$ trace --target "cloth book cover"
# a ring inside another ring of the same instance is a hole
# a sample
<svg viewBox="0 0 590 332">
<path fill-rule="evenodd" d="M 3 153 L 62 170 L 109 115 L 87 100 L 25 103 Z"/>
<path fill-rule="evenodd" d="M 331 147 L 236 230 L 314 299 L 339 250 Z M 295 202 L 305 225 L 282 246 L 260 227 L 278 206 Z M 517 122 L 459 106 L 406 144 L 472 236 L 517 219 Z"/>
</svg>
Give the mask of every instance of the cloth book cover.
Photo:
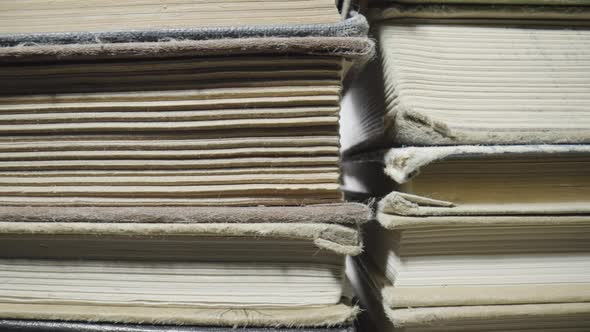
<svg viewBox="0 0 590 332">
<path fill-rule="evenodd" d="M 417 22 L 410 24 L 392 20 L 374 25 L 375 34 L 379 42 L 380 60 L 367 68 L 370 72 L 365 74 L 371 82 L 357 81 L 351 95 L 345 97 L 343 114 L 354 113 L 346 127 L 356 127 L 365 141 L 364 151 L 380 145 L 399 146 L 482 144 L 570 144 L 588 143 L 590 136 L 587 99 L 590 74 L 585 72 L 590 53 L 589 30 L 581 27 L 571 27 L 566 24 L 559 27 L 489 24 L 468 24 L 460 25 Z"/>
<path fill-rule="evenodd" d="M 166 208 L 162 209 L 138 208 L 89 207 L 37 208 L 4 207 L 0 224 L 2 279 L 3 288 L 0 292 L 0 318 L 8 319 L 217 326 L 276 326 L 291 327 L 336 326 L 352 322 L 358 310 L 352 303 L 344 273 L 344 257 L 361 253 L 361 242 L 357 228 L 367 217 L 367 208 L 362 204 L 348 203 L 304 207 Z"/>
<path fill-rule="evenodd" d="M 115 206 L 197 206 L 296 205 L 338 202 L 342 200 L 338 185 L 339 169 L 338 116 L 342 78 L 354 62 L 371 55 L 372 43 L 366 38 L 367 22 L 357 15 L 342 22 L 306 25 L 275 25 L 174 30 L 102 31 L 23 33 L 5 33 L 0 36 L 3 90 L 0 96 L 0 178 L 0 197 L 2 205 Z M 245 38 L 238 34 L 245 30 Z"/>
</svg>

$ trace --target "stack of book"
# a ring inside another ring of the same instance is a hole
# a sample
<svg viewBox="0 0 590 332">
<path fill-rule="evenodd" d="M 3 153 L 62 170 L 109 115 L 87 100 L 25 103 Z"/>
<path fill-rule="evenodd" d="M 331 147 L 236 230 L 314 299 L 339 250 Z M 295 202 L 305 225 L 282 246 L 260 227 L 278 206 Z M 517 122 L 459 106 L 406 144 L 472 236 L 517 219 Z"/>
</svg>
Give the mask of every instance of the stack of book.
<svg viewBox="0 0 590 332">
<path fill-rule="evenodd" d="M 219 327 L 343 327 L 334 331 L 348 330 L 358 310 L 350 298 L 344 271 L 344 257 L 362 252 L 357 226 L 368 217 L 363 204 L 344 203 L 339 188 L 339 104 L 342 81 L 351 68 L 358 69 L 372 52 L 373 44 L 366 36 L 368 25 L 362 16 L 338 10 L 332 0 L 203 1 L 183 1 L 166 4 L 155 0 L 129 1 L 31 1 L 0 4 L 0 248 L 0 328 L 66 330 L 149 330 L 157 327 L 116 324 L 179 325 Z"/>
<path fill-rule="evenodd" d="M 405 331 L 585 331 L 590 329 L 590 122 L 590 30 L 574 19 L 587 18 L 590 8 L 585 1 L 441 1 L 432 5 L 405 0 L 403 4 L 386 3 L 371 9 L 374 33 L 379 45 L 380 59 L 370 66 L 345 99 L 347 119 L 356 120 L 359 140 L 349 140 L 344 186 L 356 196 L 380 196 L 375 215 L 377 222 L 366 226 L 366 253 L 354 260 L 349 274 L 378 331 L 388 331 L 395 327 Z"/>
</svg>

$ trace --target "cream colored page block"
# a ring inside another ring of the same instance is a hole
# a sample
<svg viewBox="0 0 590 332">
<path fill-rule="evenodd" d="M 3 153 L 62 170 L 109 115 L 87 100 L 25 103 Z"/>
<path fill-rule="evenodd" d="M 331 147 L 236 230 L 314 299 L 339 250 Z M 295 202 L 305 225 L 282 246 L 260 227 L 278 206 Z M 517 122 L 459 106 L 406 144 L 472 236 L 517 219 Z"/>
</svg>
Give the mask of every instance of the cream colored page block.
<svg viewBox="0 0 590 332">
<path fill-rule="evenodd" d="M 156 198 L 104 197 L 73 196 L 67 197 L 47 196 L 49 197 L 17 196 L 0 196 L 0 204 L 7 206 L 65 206 L 72 207 L 83 206 L 126 207 L 148 206 L 155 207 L 186 206 L 194 206 L 201 207 L 214 206 L 218 207 L 233 206 L 257 206 L 261 205 L 274 206 L 321 204 L 328 203 L 341 202 L 341 197 L 340 193 L 328 195 L 323 195 L 317 194 L 304 196 L 286 197 L 280 197 L 275 193 L 271 195 L 254 196 L 240 195 L 240 197 L 190 198 L 166 198 L 160 197 Z"/>
<path fill-rule="evenodd" d="M 253 167 L 271 167 L 330 166 L 337 167 L 339 158 L 337 156 L 325 157 L 320 156 L 318 157 L 266 157 L 238 158 L 211 159 L 199 160 L 177 160 L 172 163 L 167 160 L 81 160 L 59 161 L 7 161 L 0 163 L 0 170 L 12 171 L 35 170 L 43 171 L 58 170 L 112 170 L 116 171 L 125 170 L 138 170 L 142 171 L 149 170 L 182 170 L 217 169 Z"/>
<path fill-rule="evenodd" d="M 82 184 L 87 185 L 102 185 L 125 186 L 133 185 L 138 186 L 167 185 L 176 185 L 180 186 L 210 184 L 301 184 L 338 183 L 339 172 L 332 173 L 308 174 L 291 174 L 287 175 L 283 174 L 276 175 L 272 174 L 267 175 L 261 174 L 202 176 L 157 176 L 153 177 L 139 176 L 134 176 L 118 177 L 115 183 L 113 177 L 108 176 L 104 177 L 26 177 L 21 178 L 15 177 L 4 177 L 0 175 L 0 186 L 59 186 L 78 185 Z"/>
<path fill-rule="evenodd" d="M 533 159 L 521 158 L 466 160 L 436 162 L 422 168 L 420 174 L 407 183 L 400 186 L 402 191 L 430 198 L 452 202 L 457 205 L 468 204 L 488 204 L 547 203 L 590 202 L 590 172 L 587 171 L 590 166 L 590 161 L 584 157 L 562 157 L 560 158 L 543 158 Z"/>
<path fill-rule="evenodd" d="M 68 137 L 51 135 L 43 137 L 34 137 L 5 136 L 0 139 L 0 152 L 55 151 L 107 151 L 130 150 L 148 151 L 159 150 L 205 150 L 243 148 L 266 148 L 289 147 L 293 148 L 338 146 L 338 138 L 333 136 L 306 136 L 284 137 L 260 137 L 220 138 L 216 139 L 208 138 L 199 139 L 197 135 L 184 137 L 180 135 L 171 135 L 167 137 L 162 135 L 146 136 L 138 135 L 130 136 L 108 137 L 99 134 L 94 137 L 84 136 L 78 137 L 74 135 Z"/>
<path fill-rule="evenodd" d="M 390 132 L 400 143 L 433 145 L 448 144 L 470 144 L 573 143 L 590 142 L 590 35 L 589 29 L 561 29 L 530 27 L 509 27 L 429 24 L 401 25 L 386 24 L 379 27 L 387 92 L 386 99 Z"/>
<path fill-rule="evenodd" d="M 121 1 L 109 0 L 105 1 L 95 0 L 84 1 L 70 0 L 51 1 L 45 0 L 25 0 L 16 2 L 8 0 L 0 1 L 0 32 L 5 33 L 44 33 L 53 32 L 108 31 L 203 27 L 210 26 L 231 26 L 281 24 L 310 24 L 338 22 L 340 17 L 333 1 L 327 0 L 261 0 L 257 1 L 239 0 L 225 0 L 209 1 L 201 0 L 177 1 L 170 3 L 153 0 L 129 0 Z"/>
</svg>

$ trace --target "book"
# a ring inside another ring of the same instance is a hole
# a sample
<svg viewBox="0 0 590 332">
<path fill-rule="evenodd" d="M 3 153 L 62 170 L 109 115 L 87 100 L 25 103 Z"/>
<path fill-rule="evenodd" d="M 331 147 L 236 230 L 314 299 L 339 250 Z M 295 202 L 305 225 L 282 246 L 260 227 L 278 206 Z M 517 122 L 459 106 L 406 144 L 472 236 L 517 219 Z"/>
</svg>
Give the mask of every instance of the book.
<svg viewBox="0 0 590 332">
<path fill-rule="evenodd" d="M 6 46 L 0 48 L 3 68 L 0 80 L 7 83 L 0 96 L 0 170 L 5 180 L 0 200 L 3 205 L 116 206 L 195 206 L 296 205 L 340 202 L 338 116 L 342 79 L 354 61 L 370 55 L 372 45 L 363 34 L 367 26 L 363 18 L 355 17 L 343 23 L 307 27 L 300 32 L 298 27 L 284 25 L 276 34 L 260 38 L 230 38 L 235 29 L 193 30 L 189 36 L 209 35 L 209 39 L 150 41 L 153 36 L 140 41 L 125 33 L 110 34 L 111 42 L 78 42 L 90 36 L 76 34 L 73 40 L 53 35 L 2 36 Z M 266 28 L 248 28 L 251 34 L 270 33 Z M 25 44 L 32 40 L 51 40 L 53 44 Z"/>
<path fill-rule="evenodd" d="M 0 167 L 10 179 L 0 200 L 7 204 L 33 204 L 212 205 L 242 205 L 247 204 L 286 205 L 340 201 L 338 186 L 338 105 L 343 58 L 301 57 L 242 57 L 237 58 L 208 58 L 198 62 L 184 60 L 119 62 L 20 66 L 5 70 L 0 79 L 13 82 L 0 99 L 3 117 L 0 121 L 1 146 Z"/>
<path fill-rule="evenodd" d="M 589 83 L 585 71 L 588 52 L 588 28 L 571 26 L 569 21 L 562 21 L 556 26 L 547 26 L 544 21 L 529 25 L 476 20 L 466 23 L 437 23 L 422 21 L 408 22 L 390 20 L 376 23 L 374 27 L 376 37 L 379 41 L 380 63 L 371 68 L 368 77 L 375 77 L 370 85 L 359 82 L 356 87 L 380 102 L 365 101 L 360 97 L 356 111 L 345 110 L 344 113 L 356 112 L 355 124 L 347 124 L 348 127 L 366 128 L 364 136 L 369 141 L 380 141 L 389 146 L 409 145 L 413 146 L 479 144 L 569 144 L 588 143 L 587 90 Z M 379 129 L 379 119 L 384 119 Z"/>
<path fill-rule="evenodd" d="M 42 214 L 36 209 L 25 210 L 16 208 L 5 210 L 3 216 L 20 213 L 20 220 L 0 222 L 2 279 L 0 294 L 0 317 L 7 319 L 52 320 L 148 324 L 174 324 L 230 326 L 329 326 L 350 323 L 358 309 L 351 303 L 344 276 L 344 256 L 360 254 L 361 242 L 356 227 L 366 219 L 367 208 L 359 204 L 345 204 L 338 206 L 284 208 L 283 212 L 269 211 L 265 207 L 215 209 L 175 208 L 155 213 L 151 221 L 138 218 L 140 208 L 63 208 L 62 215 L 76 215 L 79 221 L 55 220 L 54 215 L 60 213 L 57 208 Z M 119 216 L 119 222 L 95 220 L 110 214 Z M 273 222 L 265 222 L 263 217 L 271 213 L 277 216 Z M 207 219 L 207 213 L 215 213 L 222 222 Z M 339 208 L 342 218 L 334 219 L 331 211 Z M 249 218 L 261 217 L 259 222 L 247 222 Z M 183 212 L 185 219 L 178 219 Z"/>
<path fill-rule="evenodd" d="M 152 0 L 99 1 L 95 0 L 81 2 L 72 0 L 64 0 L 57 2 L 41 0 L 29 0 L 17 3 L 3 0 L 0 4 L 0 32 L 13 34 L 36 33 L 65 33 L 89 31 L 119 31 L 169 29 L 179 29 L 197 27 L 240 26 L 252 25 L 307 24 L 336 23 L 341 19 L 334 2 L 329 0 L 265 0 L 257 2 L 234 0 L 200 1 L 191 0 L 168 3 Z"/>
<path fill-rule="evenodd" d="M 455 216 L 468 215 L 475 216 L 532 215 L 572 215 L 588 213 L 589 200 L 587 167 L 588 145 L 528 145 L 524 146 L 463 146 L 395 148 L 385 154 L 385 173 L 397 182 L 397 188 L 380 202 L 380 211 L 386 219 L 388 214 L 396 214 L 408 216 Z"/>
<path fill-rule="evenodd" d="M 480 222 L 461 222 L 433 225 L 422 225 L 418 222 L 402 226 L 392 227 L 387 224 L 387 231 L 374 223 L 367 228 L 367 265 L 372 265 L 392 286 L 384 297 L 395 308 L 479 305 L 586 302 L 590 301 L 590 281 L 588 277 L 590 248 L 587 244 L 589 231 L 588 218 L 547 220 L 532 222 L 495 223 L 481 216 Z"/>
<path fill-rule="evenodd" d="M 516 330 L 539 331 L 555 330 L 564 331 L 584 331 L 590 327 L 587 318 L 590 312 L 590 305 L 586 302 L 580 302 L 562 303 L 553 301 L 539 304 L 502 304 L 480 305 L 429 306 L 419 307 L 393 307 L 387 296 L 391 294 L 394 289 L 388 281 L 373 270 L 368 270 L 364 264 L 366 260 L 359 261 L 355 259 L 351 261 L 351 268 L 347 270 L 348 274 L 356 288 L 356 292 L 362 298 L 361 302 L 371 316 L 377 327 L 375 331 L 381 332 L 402 330 L 407 331 L 464 331 L 473 332 L 485 330 L 496 331 L 512 331 Z M 468 294 L 477 296 L 481 291 L 477 288 L 470 288 Z M 435 293 L 421 298 L 435 299 L 438 294 Z M 420 293 L 421 288 L 412 288 Z"/>
</svg>

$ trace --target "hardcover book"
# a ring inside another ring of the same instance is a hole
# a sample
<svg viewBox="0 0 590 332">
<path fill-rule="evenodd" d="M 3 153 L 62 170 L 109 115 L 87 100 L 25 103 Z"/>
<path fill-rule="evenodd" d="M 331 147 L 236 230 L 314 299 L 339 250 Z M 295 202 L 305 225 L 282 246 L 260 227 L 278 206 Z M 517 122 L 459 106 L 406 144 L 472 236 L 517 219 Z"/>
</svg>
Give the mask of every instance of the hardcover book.
<svg viewBox="0 0 590 332">
<path fill-rule="evenodd" d="M 344 273 L 344 255 L 357 255 L 362 249 L 357 227 L 366 218 L 367 210 L 362 204 L 343 204 L 305 207 L 199 208 L 50 208 L 2 208 L 1 237 L 0 318 L 7 319 L 77 321 L 139 324 L 168 324 L 210 326 L 262 326 L 273 327 L 346 325 L 351 323 L 358 310 L 352 303 Z M 143 218 L 144 214 L 152 215 L 151 219 Z M 107 220 L 116 215 L 116 220 Z"/>
<path fill-rule="evenodd" d="M 342 22 L 313 25 L 274 25 L 254 27 L 193 28 L 186 31 L 168 30 L 109 32 L 79 32 L 71 34 L 0 34 L 0 54 L 2 91 L 0 97 L 0 184 L 1 205 L 74 206 L 281 206 L 340 202 L 338 114 L 342 79 L 355 61 L 371 55 L 372 43 L 366 38 L 367 22 L 358 15 Z"/>
<path fill-rule="evenodd" d="M 389 20 L 374 25 L 375 34 L 379 41 L 380 61 L 368 69 L 368 81 L 357 81 L 348 102 L 344 104 L 344 114 L 354 113 L 346 127 L 356 127 L 362 134 L 356 135 L 373 144 L 373 149 L 380 146 L 374 142 L 392 146 L 422 146 L 478 144 L 575 144 L 589 143 L 588 98 L 590 84 L 587 63 L 590 54 L 589 29 L 564 23 L 559 26 L 548 26 L 541 22 L 533 26 L 497 22 L 474 21 L 468 24 L 449 24 L 421 22 L 405 23 L 399 20 Z"/>
<path fill-rule="evenodd" d="M 30 33 L 63 33 L 89 31 L 108 31 L 166 29 L 181 29 L 189 27 L 206 27 L 260 25 L 336 23 L 341 19 L 334 2 L 329 0 L 270 0 L 252 1 L 224 0 L 208 1 L 190 0 L 171 2 L 164 2 L 153 0 L 141 0 L 106 1 L 92 0 L 83 1 L 69 0 L 56 2 L 43 0 L 27 0 L 22 2 L 0 1 L 0 32 L 5 33 L 21 34 Z"/>
</svg>

